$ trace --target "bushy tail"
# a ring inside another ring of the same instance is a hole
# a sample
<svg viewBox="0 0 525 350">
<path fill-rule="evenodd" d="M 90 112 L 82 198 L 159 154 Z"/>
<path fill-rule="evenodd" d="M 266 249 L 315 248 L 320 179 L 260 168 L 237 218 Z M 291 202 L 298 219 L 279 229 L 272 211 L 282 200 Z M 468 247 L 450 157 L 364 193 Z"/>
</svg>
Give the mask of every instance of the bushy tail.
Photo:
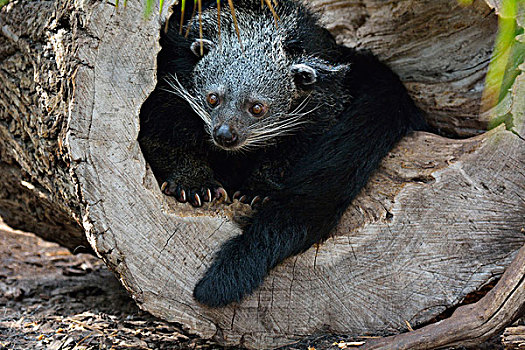
<svg viewBox="0 0 525 350">
<path fill-rule="evenodd" d="M 289 256 L 299 253 L 305 246 L 305 241 L 307 234 L 307 230 L 304 225 L 295 223 L 296 218 L 289 216 L 274 204 L 269 204 L 254 217 L 252 223 L 246 228 L 244 233 L 229 240 L 223 244 L 216 255 L 212 264 L 203 277 L 194 288 L 194 298 L 201 303 L 213 307 L 224 306 L 232 302 L 237 302 L 254 291 L 263 281 L 270 269 Z"/>
</svg>

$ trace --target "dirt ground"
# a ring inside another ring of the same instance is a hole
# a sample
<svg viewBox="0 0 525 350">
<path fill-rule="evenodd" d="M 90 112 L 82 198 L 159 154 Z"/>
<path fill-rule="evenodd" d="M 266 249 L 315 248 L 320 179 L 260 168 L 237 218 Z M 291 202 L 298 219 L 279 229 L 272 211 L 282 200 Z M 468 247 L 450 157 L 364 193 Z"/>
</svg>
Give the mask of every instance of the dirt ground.
<svg viewBox="0 0 525 350">
<path fill-rule="evenodd" d="M 99 259 L 87 254 L 71 255 L 68 250 L 52 243 L 46 242 L 29 233 L 12 230 L 0 222 L 0 349 L 55 349 L 59 350 L 74 349 L 225 349 L 216 343 L 187 334 L 180 326 L 165 322 L 139 310 L 113 275 Z M 294 345 L 283 348 L 288 350 L 299 349 L 335 350 L 346 347 L 336 343 L 352 340 L 345 337 L 331 336 L 310 337 Z M 497 338 L 478 349 L 502 349 Z"/>
<path fill-rule="evenodd" d="M 46 242 L 30 233 L 12 230 L 0 222 L 0 349 L 163 349 L 225 349 L 212 341 L 201 339 L 184 332 L 180 326 L 162 321 L 139 309 L 113 275 L 105 266 L 102 261 L 88 254 L 71 255 L 68 250 L 53 243 Z M 343 337 L 324 336 L 308 338 L 297 344 L 282 349 L 306 349 L 310 346 L 316 349 L 339 349 L 333 342 L 346 339 Z"/>
</svg>

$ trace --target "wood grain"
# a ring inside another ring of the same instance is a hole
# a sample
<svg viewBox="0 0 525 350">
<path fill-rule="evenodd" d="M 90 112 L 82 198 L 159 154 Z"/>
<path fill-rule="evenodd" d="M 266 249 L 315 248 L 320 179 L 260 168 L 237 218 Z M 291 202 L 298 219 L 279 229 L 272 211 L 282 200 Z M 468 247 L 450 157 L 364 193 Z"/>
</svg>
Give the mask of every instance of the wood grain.
<svg viewBox="0 0 525 350">
<path fill-rule="evenodd" d="M 382 339 L 370 341 L 361 348 L 368 350 L 392 349 L 407 350 L 432 349 L 436 348 L 453 347 L 460 345 L 465 346 L 474 346 L 487 339 L 497 334 L 504 329 L 506 324 L 515 320 L 525 312 L 525 245 L 524 245 L 497 285 L 482 299 L 476 303 L 458 308 L 450 318 L 427 326 L 418 330 Z M 520 328 L 515 328 L 513 332 L 506 332 L 507 338 L 506 346 L 520 342 Z M 523 327 L 521 327 L 521 337 L 523 334 Z M 513 333 L 513 337 L 508 335 Z"/>
</svg>

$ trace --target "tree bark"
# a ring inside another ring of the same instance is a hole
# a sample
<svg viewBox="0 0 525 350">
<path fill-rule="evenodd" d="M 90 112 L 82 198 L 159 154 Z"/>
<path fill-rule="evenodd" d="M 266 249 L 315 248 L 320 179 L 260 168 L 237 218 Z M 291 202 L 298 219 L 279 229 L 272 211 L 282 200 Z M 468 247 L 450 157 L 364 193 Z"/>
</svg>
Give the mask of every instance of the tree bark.
<svg viewBox="0 0 525 350">
<path fill-rule="evenodd" d="M 444 134 L 470 138 L 454 139 L 427 133 L 410 134 L 389 154 L 345 215 L 332 239 L 284 262 L 269 274 L 264 285 L 242 303 L 211 310 L 194 302 L 191 291 L 222 241 L 241 232 L 231 220 L 236 212 L 250 210 L 238 202 L 227 207 L 217 202 L 196 210 L 162 195 L 137 143 L 140 107 L 155 85 L 156 59 L 161 22 L 156 14 L 144 20 L 142 3 L 129 2 L 127 8 L 118 8 L 106 2 L 58 0 L 54 2 L 15 0 L 0 10 L 0 215 L 12 227 L 29 230 L 72 249 L 93 249 L 117 275 L 140 307 L 166 320 L 177 322 L 203 337 L 213 337 L 224 344 L 264 347 L 279 346 L 316 332 L 362 335 L 400 333 L 408 321 L 413 327 L 424 324 L 502 274 L 524 244 L 525 184 L 524 100 L 525 74 L 520 73 L 511 92 L 495 112 L 510 115 L 514 123 L 485 132 L 490 113 L 479 114 L 480 95 L 498 23 L 491 1 L 475 1 L 471 7 L 460 7 L 455 0 L 424 1 L 330 0 L 310 2 L 310 6 L 322 12 L 321 20 L 343 44 L 371 49 L 397 71 L 430 122 Z"/>
<path fill-rule="evenodd" d="M 71 4 L 36 1 L 32 2 L 13 2 L 0 10 L 0 108 L 0 215 L 12 227 L 35 232 L 46 239 L 58 242 L 72 249 L 89 247 L 81 223 L 81 208 L 70 165 L 70 157 L 64 143 L 69 108 L 68 104 L 72 98 L 72 89 L 75 61 L 71 46 L 73 41 L 69 19 L 71 15 Z"/>
</svg>

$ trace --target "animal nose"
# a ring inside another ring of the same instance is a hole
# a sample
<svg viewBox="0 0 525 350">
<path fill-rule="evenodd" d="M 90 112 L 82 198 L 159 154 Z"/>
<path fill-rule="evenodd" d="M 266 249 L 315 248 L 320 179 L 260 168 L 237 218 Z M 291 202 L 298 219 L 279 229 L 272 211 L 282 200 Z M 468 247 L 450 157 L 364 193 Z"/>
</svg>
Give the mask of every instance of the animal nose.
<svg viewBox="0 0 525 350">
<path fill-rule="evenodd" d="M 215 140 L 219 145 L 227 147 L 231 147 L 237 144 L 238 136 L 237 132 L 234 128 L 227 124 L 222 124 L 214 128 L 214 132 L 213 136 Z"/>
</svg>

